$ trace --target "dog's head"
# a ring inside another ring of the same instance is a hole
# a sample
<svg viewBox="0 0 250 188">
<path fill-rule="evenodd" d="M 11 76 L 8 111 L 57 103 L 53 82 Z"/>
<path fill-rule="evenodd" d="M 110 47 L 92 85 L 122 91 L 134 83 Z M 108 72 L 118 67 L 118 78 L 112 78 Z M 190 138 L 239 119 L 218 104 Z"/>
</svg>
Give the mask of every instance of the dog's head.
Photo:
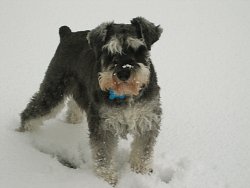
<svg viewBox="0 0 250 188">
<path fill-rule="evenodd" d="M 141 89 L 149 84 L 150 72 L 150 63 L 149 52 L 153 43 L 157 41 L 162 33 L 162 29 L 142 17 L 139 17 L 132 19 L 131 24 L 116 24 L 112 22 L 108 23 L 104 23 L 89 32 L 87 39 L 91 48 L 93 49 L 98 61 L 101 65 L 101 69 L 99 73 L 99 83 L 101 90 L 106 91 L 112 89 L 118 94 L 123 95 L 138 95 Z"/>
</svg>

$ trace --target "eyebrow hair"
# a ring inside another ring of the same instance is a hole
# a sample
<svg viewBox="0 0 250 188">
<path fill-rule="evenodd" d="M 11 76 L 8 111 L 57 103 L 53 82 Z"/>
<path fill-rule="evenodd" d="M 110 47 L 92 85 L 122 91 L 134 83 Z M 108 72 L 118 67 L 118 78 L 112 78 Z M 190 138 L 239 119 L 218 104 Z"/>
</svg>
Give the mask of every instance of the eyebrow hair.
<svg viewBox="0 0 250 188">
<path fill-rule="evenodd" d="M 136 50 L 137 49 L 141 46 L 146 46 L 144 41 L 143 40 L 143 39 L 134 38 L 132 37 L 128 37 L 126 41 L 129 48 L 130 47 L 131 47 Z"/>
<path fill-rule="evenodd" d="M 122 54 L 122 45 L 119 39 L 115 36 L 111 38 L 107 44 L 106 44 L 101 48 L 105 49 L 109 50 L 107 51 L 110 52 L 112 54 L 113 54 L 117 53 Z"/>
</svg>

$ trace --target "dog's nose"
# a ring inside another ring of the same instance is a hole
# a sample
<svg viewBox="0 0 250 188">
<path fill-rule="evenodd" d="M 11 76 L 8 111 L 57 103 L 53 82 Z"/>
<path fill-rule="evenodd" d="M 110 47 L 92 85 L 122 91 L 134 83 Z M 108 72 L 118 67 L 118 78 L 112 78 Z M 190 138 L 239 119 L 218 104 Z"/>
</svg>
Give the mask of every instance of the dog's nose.
<svg viewBox="0 0 250 188">
<path fill-rule="evenodd" d="M 130 77 L 131 74 L 130 69 L 126 68 L 127 69 L 123 69 L 117 72 L 117 78 L 122 81 L 127 81 Z"/>
</svg>

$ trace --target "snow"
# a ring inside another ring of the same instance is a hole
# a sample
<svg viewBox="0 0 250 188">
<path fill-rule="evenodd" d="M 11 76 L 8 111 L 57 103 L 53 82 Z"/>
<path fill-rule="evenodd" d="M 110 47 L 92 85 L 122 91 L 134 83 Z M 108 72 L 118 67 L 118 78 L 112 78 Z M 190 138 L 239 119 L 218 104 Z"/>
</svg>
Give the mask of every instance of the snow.
<svg viewBox="0 0 250 188">
<path fill-rule="evenodd" d="M 1 53 L 0 58 L 0 98 L 1 102 L 0 117 L 0 187 L 7 188 L 19 187 L 24 188 L 36 188 L 101 187 L 106 188 L 110 187 L 107 183 L 97 177 L 93 172 L 86 121 L 82 124 L 74 125 L 65 123 L 65 110 L 54 119 L 45 122 L 41 129 L 33 133 L 18 133 L 13 130 L 20 125 L 19 114 L 24 108 L 32 94 L 37 90 L 52 56 L 59 41 L 58 28 L 63 25 L 69 25 L 73 31 L 90 29 L 105 21 L 113 21 L 127 24 L 133 17 L 142 16 L 153 22 L 162 26 L 164 30 L 161 38 L 153 47 L 151 53 L 161 87 L 163 114 L 162 129 L 155 149 L 154 172 L 151 176 L 136 174 L 130 171 L 128 161 L 131 137 L 128 141 L 120 140 L 117 156 L 117 164 L 120 176 L 117 188 L 247 188 L 250 184 L 250 62 L 250 3 L 246 1 L 194 1 L 183 0 L 173 1 L 162 0 L 156 1 L 134 1 L 130 0 L 122 1 L 109 0 L 105 1 L 85 1 L 81 0 L 71 1 L 62 0 L 46 1 L 35 1 L 31 0 L 15 1 L 2 0 L 0 8 L 0 49 Z M 78 169 L 73 169 L 62 165 L 59 160 L 69 159 Z"/>
<path fill-rule="evenodd" d="M 133 68 L 133 66 L 129 64 L 125 64 L 127 65 L 123 65 L 122 68 L 129 68 L 129 69 Z"/>
</svg>

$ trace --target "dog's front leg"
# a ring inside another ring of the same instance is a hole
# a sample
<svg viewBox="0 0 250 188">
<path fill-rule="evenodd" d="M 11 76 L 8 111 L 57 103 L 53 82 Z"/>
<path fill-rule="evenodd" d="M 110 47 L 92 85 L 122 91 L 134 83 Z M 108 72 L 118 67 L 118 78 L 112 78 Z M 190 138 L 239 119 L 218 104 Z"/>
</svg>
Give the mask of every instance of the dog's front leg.
<svg viewBox="0 0 250 188">
<path fill-rule="evenodd" d="M 106 181 L 112 185 L 116 185 L 117 181 L 117 174 L 114 165 L 114 154 L 116 150 L 118 137 L 109 131 L 106 131 L 101 128 L 101 125 L 97 125 L 99 126 L 95 128 L 97 129 L 90 129 L 90 141 L 95 168 L 95 170 L 98 176 L 103 178 Z"/>
<path fill-rule="evenodd" d="M 145 133 L 135 135 L 132 144 L 132 148 L 130 156 L 130 163 L 132 171 L 143 174 L 152 173 L 153 171 L 152 166 L 153 148 L 155 144 L 157 135 L 158 135 L 158 130 L 150 130 L 150 131 L 143 132 Z"/>
</svg>

